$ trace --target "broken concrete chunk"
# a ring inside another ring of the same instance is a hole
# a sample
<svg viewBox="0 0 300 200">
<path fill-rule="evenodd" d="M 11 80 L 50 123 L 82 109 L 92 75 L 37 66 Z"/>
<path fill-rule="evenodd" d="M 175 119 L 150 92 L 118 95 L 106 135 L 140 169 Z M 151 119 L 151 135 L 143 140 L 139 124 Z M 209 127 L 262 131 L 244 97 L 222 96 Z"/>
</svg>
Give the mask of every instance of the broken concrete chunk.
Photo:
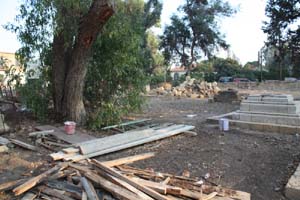
<svg viewBox="0 0 300 200">
<path fill-rule="evenodd" d="M 288 182 L 285 189 L 285 194 L 288 199 L 293 200 L 300 200 L 300 165 L 299 165 L 295 172 L 291 177 Z"/>
</svg>

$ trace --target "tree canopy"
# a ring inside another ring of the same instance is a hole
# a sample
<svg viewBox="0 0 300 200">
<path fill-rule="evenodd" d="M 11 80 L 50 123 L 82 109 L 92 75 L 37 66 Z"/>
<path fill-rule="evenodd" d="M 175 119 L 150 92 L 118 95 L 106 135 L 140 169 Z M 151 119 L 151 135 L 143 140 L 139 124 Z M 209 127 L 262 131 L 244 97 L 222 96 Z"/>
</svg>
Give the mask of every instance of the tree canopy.
<svg viewBox="0 0 300 200">
<path fill-rule="evenodd" d="M 269 20 L 265 22 L 263 29 L 266 34 L 267 32 L 268 38 L 267 45 L 276 50 L 274 53 L 274 60 L 279 67 L 280 75 L 280 79 L 284 78 L 283 77 L 283 70 L 288 70 L 284 64 L 286 63 L 285 59 L 289 59 L 292 66 L 291 75 L 298 77 L 300 76 L 300 28 L 299 24 L 300 16 L 300 2 L 297 0 L 268 0 L 267 5 L 265 10 L 267 18 L 269 16 Z"/>
<path fill-rule="evenodd" d="M 218 20 L 222 17 L 227 17 L 232 15 L 234 11 L 228 3 L 221 0 L 186 0 L 184 4 L 178 9 L 180 13 L 179 15 L 173 15 L 171 18 L 171 25 L 166 26 L 162 38 L 161 36 L 162 43 L 161 45 L 166 61 L 178 61 L 183 65 L 187 67 L 197 60 L 202 56 L 211 57 L 216 49 L 220 47 L 227 49 L 228 45 L 224 39 L 224 35 L 219 31 Z"/>
<path fill-rule="evenodd" d="M 99 106 L 109 105 L 118 107 L 120 101 L 113 101 L 114 97 L 132 96 L 133 98 L 124 98 L 123 108 L 132 105 L 135 94 L 141 91 L 142 84 L 137 84 L 143 77 L 145 66 L 151 58 L 146 56 L 147 52 L 151 53 L 147 45 L 146 33 L 148 29 L 159 22 L 162 5 L 159 0 L 130 0 L 126 1 L 118 0 L 56 0 L 52 1 L 44 0 L 23 0 L 16 23 L 8 25 L 7 28 L 17 33 L 18 37 L 22 44 L 22 48 L 18 52 L 19 57 L 25 65 L 31 58 L 36 57 L 40 58 L 41 67 L 49 72 L 49 79 L 45 80 L 52 95 L 54 110 L 58 117 L 69 120 L 73 120 L 79 123 L 84 122 L 87 118 L 86 106 L 94 105 Z M 87 109 L 96 113 L 100 109 Z M 86 104 L 85 100 L 91 103 Z M 96 98 L 91 98 L 92 94 Z"/>
</svg>

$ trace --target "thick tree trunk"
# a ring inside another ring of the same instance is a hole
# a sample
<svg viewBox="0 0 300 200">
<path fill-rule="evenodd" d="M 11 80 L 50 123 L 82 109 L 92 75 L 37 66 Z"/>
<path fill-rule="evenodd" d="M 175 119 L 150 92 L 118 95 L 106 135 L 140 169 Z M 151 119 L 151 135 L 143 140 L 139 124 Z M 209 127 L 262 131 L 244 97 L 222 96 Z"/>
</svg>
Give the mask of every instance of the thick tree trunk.
<svg viewBox="0 0 300 200">
<path fill-rule="evenodd" d="M 62 106 L 63 99 L 64 95 L 64 87 L 66 70 L 65 53 L 65 42 L 63 33 L 62 32 L 54 36 L 53 43 L 52 51 L 53 55 L 52 60 L 53 68 L 52 72 L 53 92 L 53 98 L 55 111 L 57 116 L 55 117 L 57 118 L 62 116 L 61 112 L 63 107 Z"/>
<path fill-rule="evenodd" d="M 80 124 L 85 122 L 86 114 L 83 102 L 83 91 L 87 66 L 91 48 L 97 37 L 104 25 L 113 14 L 113 7 L 109 0 L 94 0 L 87 14 L 82 19 L 79 25 L 78 34 L 76 38 L 75 43 L 71 51 L 62 51 L 62 49 L 66 49 L 66 45 L 62 38 L 58 35 L 54 37 L 53 46 L 53 52 L 55 59 L 53 59 L 54 96 L 55 109 L 59 114 L 60 112 L 65 119 L 75 121 Z M 67 56 L 69 52 L 71 52 L 69 60 Z M 61 54 L 63 55 L 56 55 Z"/>
</svg>

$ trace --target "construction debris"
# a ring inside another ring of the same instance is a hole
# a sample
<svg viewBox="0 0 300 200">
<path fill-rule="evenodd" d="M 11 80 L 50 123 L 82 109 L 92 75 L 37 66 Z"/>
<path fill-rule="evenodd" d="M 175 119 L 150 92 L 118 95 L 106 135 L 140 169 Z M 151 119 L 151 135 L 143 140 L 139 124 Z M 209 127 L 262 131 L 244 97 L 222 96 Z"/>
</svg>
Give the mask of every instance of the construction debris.
<svg viewBox="0 0 300 200">
<path fill-rule="evenodd" d="M 229 89 L 228 90 L 220 91 L 218 94 L 214 95 L 214 102 L 231 103 L 236 102 L 240 102 L 241 100 L 241 96 L 239 95 L 237 90 Z"/>
<path fill-rule="evenodd" d="M 0 145 L 0 153 L 7 152 L 9 151 L 9 148 L 5 145 Z"/>
<path fill-rule="evenodd" d="M 29 150 L 33 151 L 37 151 L 37 148 L 34 146 L 26 143 L 19 140 L 13 139 L 9 140 L 14 144 L 26 149 Z"/>
<path fill-rule="evenodd" d="M 194 129 L 194 126 L 186 125 L 179 125 L 174 124 L 170 125 L 161 125 L 149 128 L 128 131 L 126 132 L 114 135 L 108 137 L 91 140 L 77 144 L 75 148 L 79 151 L 74 150 L 70 152 L 69 149 L 64 149 L 56 153 L 49 155 L 55 160 L 66 160 L 77 161 L 98 156 L 133 147 L 147 143 L 159 140 L 179 134 Z"/>
<path fill-rule="evenodd" d="M 165 95 L 170 94 L 177 97 L 181 97 L 200 98 L 207 98 L 212 97 L 220 91 L 220 89 L 217 85 L 217 82 L 209 83 L 204 81 L 200 81 L 193 78 L 185 81 L 178 86 L 171 89 L 166 88 L 164 87 L 160 87 L 156 89 L 156 93 L 160 95 Z"/>
<path fill-rule="evenodd" d="M 245 192 L 238 191 L 224 188 L 220 186 L 214 186 L 204 179 L 202 180 L 202 184 L 197 184 L 200 182 L 198 178 L 192 178 L 163 173 L 154 172 L 153 170 L 144 170 L 125 165 L 133 161 L 132 157 L 122 158 L 116 160 L 101 162 L 94 160 L 77 163 L 64 162 L 55 164 L 53 167 L 37 176 L 30 178 L 11 181 L 0 185 L 0 191 L 7 191 L 12 190 L 15 196 L 24 195 L 22 199 L 57 199 L 66 200 L 85 199 L 94 200 L 105 199 L 116 200 L 120 199 L 135 200 L 171 200 L 175 199 L 220 200 L 250 200 L 250 194 Z M 146 157 L 142 155 L 137 155 L 135 160 L 145 159 Z"/>
</svg>

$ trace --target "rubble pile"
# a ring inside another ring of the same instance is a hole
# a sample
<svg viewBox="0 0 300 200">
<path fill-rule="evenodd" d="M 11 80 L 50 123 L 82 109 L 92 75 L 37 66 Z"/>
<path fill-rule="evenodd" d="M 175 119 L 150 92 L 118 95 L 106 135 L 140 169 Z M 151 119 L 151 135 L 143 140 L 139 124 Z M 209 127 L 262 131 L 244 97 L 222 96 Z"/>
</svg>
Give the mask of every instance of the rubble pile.
<svg viewBox="0 0 300 200">
<path fill-rule="evenodd" d="M 167 95 L 169 94 L 173 96 L 180 97 L 201 98 L 206 98 L 213 97 L 214 95 L 219 93 L 220 89 L 217 85 L 217 82 L 213 82 L 211 83 L 194 79 L 195 78 L 192 78 L 185 81 L 179 85 L 180 86 L 170 88 L 169 85 L 166 87 L 162 86 L 156 89 L 156 93 L 159 95 Z"/>
<path fill-rule="evenodd" d="M 241 100 L 241 96 L 238 92 L 238 91 L 233 89 L 229 89 L 227 90 L 221 91 L 216 95 L 214 97 L 214 101 L 217 102 L 227 103 L 240 102 Z"/>
</svg>

